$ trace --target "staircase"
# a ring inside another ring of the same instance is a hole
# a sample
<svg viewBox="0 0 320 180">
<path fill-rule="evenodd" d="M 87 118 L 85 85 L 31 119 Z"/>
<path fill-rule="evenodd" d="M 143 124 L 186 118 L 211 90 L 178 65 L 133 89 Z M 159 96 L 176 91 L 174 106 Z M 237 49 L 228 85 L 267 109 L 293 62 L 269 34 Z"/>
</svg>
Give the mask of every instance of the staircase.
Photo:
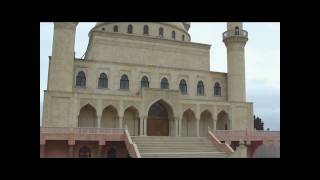
<svg viewBox="0 0 320 180">
<path fill-rule="evenodd" d="M 227 157 L 226 153 L 218 150 L 216 148 L 210 141 L 207 137 L 182 137 L 160 136 L 133 136 L 132 139 L 136 144 L 140 153 L 142 158 L 225 158 Z"/>
</svg>

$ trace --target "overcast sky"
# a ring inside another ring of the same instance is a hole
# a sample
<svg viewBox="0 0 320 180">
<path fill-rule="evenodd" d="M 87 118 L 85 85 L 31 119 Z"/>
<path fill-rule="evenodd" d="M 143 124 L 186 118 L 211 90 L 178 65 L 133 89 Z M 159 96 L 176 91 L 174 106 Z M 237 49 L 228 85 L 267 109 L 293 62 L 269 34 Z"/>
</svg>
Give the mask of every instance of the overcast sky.
<svg viewBox="0 0 320 180">
<path fill-rule="evenodd" d="M 248 31 L 250 37 L 245 49 L 246 67 L 246 88 L 247 102 L 254 102 L 254 114 L 259 116 L 265 123 L 264 127 L 273 130 L 280 130 L 280 23 L 244 23 L 244 29 Z M 191 41 L 201 43 L 212 45 L 210 55 L 210 71 L 227 72 L 227 52 L 224 44 L 222 41 L 222 34 L 226 29 L 226 23 L 200 23 L 196 22 L 191 24 L 189 32 L 191 36 Z M 43 91 L 47 86 L 48 64 L 48 56 L 51 56 L 52 50 L 53 28 L 53 23 L 40 23 L 40 124 L 41 124 L 43 100 Z M 75 51 L 76 51 L 76 57 L 81 57 L 85 52 L 88 42 L 88 33 L 95 23 L 80 23 L 77 27 Z"/>
</svg>

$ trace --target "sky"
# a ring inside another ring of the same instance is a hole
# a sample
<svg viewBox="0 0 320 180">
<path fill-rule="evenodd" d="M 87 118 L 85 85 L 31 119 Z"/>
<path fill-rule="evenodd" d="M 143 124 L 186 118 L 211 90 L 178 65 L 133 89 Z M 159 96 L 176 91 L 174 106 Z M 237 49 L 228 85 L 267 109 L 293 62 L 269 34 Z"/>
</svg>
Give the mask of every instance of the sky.
<svg viewBox="0 0 320 180">
<path fill-rule="evenodd" d="M 246 45 L 245 50 L 246 76 L 246 101 L 254 103 L 253 108 L 255 115 L 260 117 L 264 123 L 264 128 L 270 128 L 270 130 L 280 130 L 280 23 L 255 23 L 252 22 L 243 24 L 243 28 L 249 32 L 249 39 Z M 222 34 L 226 29 L 226 23 L 196 22 L 191 22 L 191 26 L 189 32 L 192 42 L 211 44 L 210 57 L 210 70 L 218 72 L 227 72 L 227 51 L 222 39 Z M 43 92 L 47 87 L 48 65 L 48 56 L 51 56 L 52 50 L 53 28 L 53 23 L 40 23 L 40 126 L 41 122 L 43 105 Z M 91 28 L 94 27 L 95 23 L 79 23 L 77 27 L 75 47 L 76 57 L 80 57 L 84 54 L 89 41 L 88 34 Z"/>
</svg>

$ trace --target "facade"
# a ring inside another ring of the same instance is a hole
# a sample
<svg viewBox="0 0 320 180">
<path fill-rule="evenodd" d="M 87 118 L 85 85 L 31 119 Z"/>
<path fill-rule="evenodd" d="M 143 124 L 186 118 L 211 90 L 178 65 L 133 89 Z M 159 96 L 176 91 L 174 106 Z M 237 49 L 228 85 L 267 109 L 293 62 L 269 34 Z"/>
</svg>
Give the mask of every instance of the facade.
<svg viewBox="0 0 320 180">
<path fill-rule="evenodd" d="M 210 45 L 192 42 L 189 32 L 190 22 L 98 22 L 94 28 L 89 32 L 89 42 L 84 58 L 74 58 L 74 47 L 77 22 L 55 22 L 54 27 L 53 47 L 49 65 L 48 84 L 44 94 L 43 128 L 73 128 L 120 129 L 126 129 L 131 136 L 204 137 L 208 136 L 208 127 L 212 130 L 253 130 L 253 104 L 246 101 L 245 84 L 245 45 L 248 39 L 248 33 L 243 28 L 242 23 L 238 22 L 227 23 L 227 28 L 222 37 L 227 49 L 228 73 L 210 72 Z M 76 153 L 83 147 L 86 153 L 86 149 L 95 146 L 100 147 L 95 151 L 106 156 L 110 150 L 112 155 L 112 148 L 119 150 L 118 157 L 127 157 L 130 153 L 120 136 L 117 141 L 112 143 L 107 140 L 96 143 L 85 141 L 68 140 L 63 142 L 44 140 L 43 144 L 48 152 L 51 146 L 60 146 L 73 157 L 85 156 L 85 153 Z M 50 152 L 52 157 L 59 157 L 63 152 Z M 73 145 L 72 150 L 67 146 Z M 96 157 L 93 152 L 90 156 Z"/>
</svg>

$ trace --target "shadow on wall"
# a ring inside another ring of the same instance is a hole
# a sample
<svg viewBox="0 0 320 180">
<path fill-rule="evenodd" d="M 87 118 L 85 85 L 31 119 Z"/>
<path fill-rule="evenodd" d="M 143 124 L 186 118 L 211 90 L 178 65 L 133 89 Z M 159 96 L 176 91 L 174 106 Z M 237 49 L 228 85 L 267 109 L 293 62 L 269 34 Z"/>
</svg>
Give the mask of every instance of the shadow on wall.
<svg viewBox="0 0 320 180">
<path fill-rule="evenodd" d="M 277 143 L 272 143 L 264 144 L 259 147 L 258 147 L 253 156 L 253 158 L 280 158 L 280 142 L 275 142 Z"/>
</svg>

